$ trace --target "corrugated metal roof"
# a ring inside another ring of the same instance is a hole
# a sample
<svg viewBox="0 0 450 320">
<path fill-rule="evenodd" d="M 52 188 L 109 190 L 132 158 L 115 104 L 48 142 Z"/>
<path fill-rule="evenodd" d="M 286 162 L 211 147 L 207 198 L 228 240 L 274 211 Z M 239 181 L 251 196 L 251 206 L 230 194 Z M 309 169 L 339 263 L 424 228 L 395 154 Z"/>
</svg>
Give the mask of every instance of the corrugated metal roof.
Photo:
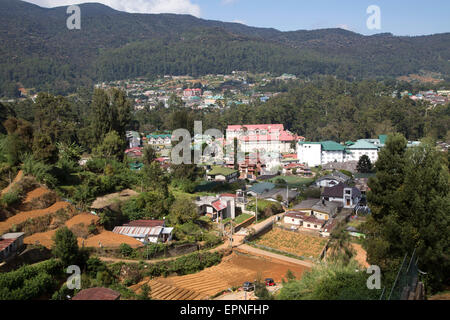
<svg viewBox="0 0 450 320">
<path fill-rule="evenodd" d="M 163 227 L 159 226 L 155 227 L 145 227 L 125 226 L 114 227 L 113 232 L 115 233 L 133 237 L 145 238 L 147 236 L 158 236 L 162 231 Z"/>
</svg>

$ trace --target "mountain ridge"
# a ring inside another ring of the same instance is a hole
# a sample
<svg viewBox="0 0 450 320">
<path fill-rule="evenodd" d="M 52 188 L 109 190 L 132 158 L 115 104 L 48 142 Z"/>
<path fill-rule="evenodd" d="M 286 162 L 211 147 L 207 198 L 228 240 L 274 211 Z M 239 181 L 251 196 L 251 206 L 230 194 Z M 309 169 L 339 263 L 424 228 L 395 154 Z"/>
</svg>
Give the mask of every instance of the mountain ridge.
<svg viewBox="0 0 450 320">
<path fill-rule="evenodd" d="M 68 30 L 66 26 L 67 6 L 45 8 L 18 0 L 0 0 L 0 6 L 8 12 L 0 22 L 0 39 L 4 46 L 0 47 L 0 54 L 4 63 L 0 62 L 0 92 L 11 83 L 20 83 L 27 87 L 63 93 L 69 92 L 81 85 L 91 85 L 96 81 L 120 79 L 139 76 L 153 77 L 167 72 L 177 75 L 184 74 L 227 73 L 233 70 L 265 71 L 277 73 L 293 73 L 306 78 L 314 74 L 333 74 L 341 78 L 357 78 L 395 77 L 425 70 L 442 73 L 445 77 L 450 74 L 450 33 L 411 37 L 382 34 L 367 36 L 339 28 L 289 31 L 285 32 L 272 28 L 251 27 L 242 24 L 200 19 L 190 15 L 126 13 L 98 3 L 81 3 L 81 30 Z M 137 52 L 130 52 L 130 46 Z"/>
</svg>

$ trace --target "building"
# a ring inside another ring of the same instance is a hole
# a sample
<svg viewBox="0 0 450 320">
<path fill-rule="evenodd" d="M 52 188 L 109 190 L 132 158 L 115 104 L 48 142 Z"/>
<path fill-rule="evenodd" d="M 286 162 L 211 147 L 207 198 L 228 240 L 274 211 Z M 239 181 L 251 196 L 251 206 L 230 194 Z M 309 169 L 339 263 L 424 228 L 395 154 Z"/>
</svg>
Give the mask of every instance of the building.
<svg viewBox="0 0 450 320">
<path fill-rule="evenodd" d="M 324 164 L 332 162 L 343 162 L 345 159 L 345 147 L 336 142 L 332 141 L 312 142 L 305 142 L 299 141 L 297 152 L 299 161 L 311 167 L 315 167 Z"/>
<path fill-rule="evenodd" d="M 261 182 L 263 183 L 258 183 L 254 185 L 248 189 L 247 194 L 253 196 L 259 196 L 276 188 L 275 184 L 268 182 Z"/>
<path fill-rule="evenodd" d="M 221 194 L 223 195 L 211 196 L 207 196 L 197 197 L 195 203 L 198 208 L 200 215 L 205 215 L 210 217 L 213 221 L 219 222 L 219 218 L 224 219 L 228 218 L 235 219 L 236 215 L 236 195 L 230 194 Z"/>
<path fill-rule="evenodd" d="M 113 232 L 115 233 L 132 237 L 141 242 L 145 244 L 148 243 L 163 243 L 171 240 L 172 236 L 173 228 L 165 227 L 165 220 L 136 220 L 122 226 L 114 227 Z"/>
<path fill-rule="evenodd" d="M 231 183 L 237 181 L 240 175 L 239 171 L 230 168 L 217 166 L 215 167 L 214 167 L 206 173 L 208 182 L 209 181 L 217 181 Z"/>
<path fill-rule="evenodd" d="M 108 288 L 100 287 L 94 287 L 96 288 L 91 288 L 82 290 L 71 299 L 72 300 L 95 300 L 97 301 L 102 300 L 119 300 L 121 295 L 120 294 L 120 293 Z"/>
<path fill-rule="evenodd" d="M 284 129 L 283 124 L 258 124 L 256 125 L 229 125 L 226 131 L 226 138 L 228 143 L 232 143 L 236 137 L 239 147 L 242 152 L 255 152 L 259 151 L 264 152 L 289 153 L 295 151 L 295 142 L 305 139 L 303 137 L 299 137 Z"/>
<path fill-rule="evenodd" d="M 141 146 L 141 138 L 139 133 L 135 131 L 127 131 L 126 134 L 126 138 L 130 149 L 136 148 Z"/>
<path fill-rule="evenodd" d="M 143 154 L 143 148 L 139 147 L 135 147 L 125 150 L 125 155 L 126 153 L 127 157 L 132 159 L 141 158 Z"/>
<path fill-rule="evenodd" d="M 328 175 L 318 178 L 315 182 L 316 187 L 331 187 L 339 184 L 340 183 L 347 183 L 351 178 L 344 174 L 338 171 L 334 171 L 329 175 Z"/>
<path fill-rule="evenodd" d="M 301 202 L 301 203 L 294 206 L 293 210 L 304 213 L 309 216 L 313 216 L 318 219 L 327 221 L 333 217 L 335 217 L 342 207 L 341 203 L 329 201 L 316 199 L 309 199 Z"/>
<path fill-rule="evenodd" d="M 306 213 L 293 211 L 285 214 L 283 221 L 285 224 L 289 224 L 297 226 L 301 226 L 303 224 L 303 220 L 306 216 Z"/>
<path fill-rule="evenodd" d="M 368 156 L 371 162 L 371 163 L 375 163 L 378 158 L 378 154 L 380 147 L 379 140 L 372 140 L 373 142 L 369 140 L 358 140 L 357 142 L 347 147 L 347 152 L 346 159 L 350 161 L 358 161 L 364 155 Z"/>
<path fill-rule="evenodd" d="M 343 183 L 341 183 L 333 187 L 325 187 L 321 195 L 321 199 L 327 201 L 337 202 L 342 203 L 344 208 L 355 208 L 358 204 L 361 199 L 361 193 L 359 189 L 355 187 L 351 187 Z"/>
<path fill-rule="evenodd" d="M 170 134 L 149 134 L 151 135 L 147 135 L 147 140 L 149 145 L 158 145 L 171 146 L 172 139 L 172 135 Z"/>
<path fill-rule="evenodd" d="M 194 89 L 185 89 L 183 92 L 183 96 L 186 97 L 201 97 L 202 95 L 202 89 L 198 88 Z"/>
<path fill-rule="evenodd" d="M 274 202 L 278 202 L 289 203 L 295 199 L 298 195 L 299 193 L 296 191 L 284 188 L 276 188 L 258 195 L 258 198 Z"/>
<path fill-rule="evenodd" d="M 0 262 L 3 261 L 14 254 L 22 248 L 23 246 L 24 233 L 22 232 L 18 232 L 20 233 L 7 233 L 1 236 L 0 239 Z"/>
</svg>

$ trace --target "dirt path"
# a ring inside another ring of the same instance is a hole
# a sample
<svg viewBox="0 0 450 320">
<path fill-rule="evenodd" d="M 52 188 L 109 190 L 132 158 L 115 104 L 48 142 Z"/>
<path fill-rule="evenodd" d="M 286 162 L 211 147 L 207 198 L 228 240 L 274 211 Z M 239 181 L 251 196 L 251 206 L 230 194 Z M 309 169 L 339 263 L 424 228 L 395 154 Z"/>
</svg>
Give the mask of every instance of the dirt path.
<svg viewBox="0 0 450 320">
<path fill-rule="evenodd" d="M 5 194 L 10 190 L 13 185 L 22 179 L 24 175 L 22 170 L 20 170 L 10 185 L 1 191 L 1 195 Z"/>
</svg>

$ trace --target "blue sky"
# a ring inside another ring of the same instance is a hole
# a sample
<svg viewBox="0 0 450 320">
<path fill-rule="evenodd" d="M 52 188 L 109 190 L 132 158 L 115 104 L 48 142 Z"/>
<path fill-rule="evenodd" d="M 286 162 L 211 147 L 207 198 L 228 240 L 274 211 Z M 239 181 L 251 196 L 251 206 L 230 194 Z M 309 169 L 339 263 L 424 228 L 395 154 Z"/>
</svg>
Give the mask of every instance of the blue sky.
<svg viewBox="0 0 450 320">
<path fill-rule="evenodd" d="M 241 22 L 249 26 L 270 27 L 285 31 L 339 27 L 367 35 L 378 33 L 390 32 L 396 35 L 421 35 L 437 33 L 450 32 L 450 0 L 444 0 L 293 0 L 153 0 L 25 0 L 39 5 L 47 7 L 85 2 L 100 2 L 119 10 L 131 12 L 154 13 L 168 12 L 175 13 L 188 13 L 201 18 L 231 22 Z M 370 5 L 377 5 L 381 11 L 381 30 L 369 30 L 365 24 L 369 16 L 366 11 Z"/>
</svg>

